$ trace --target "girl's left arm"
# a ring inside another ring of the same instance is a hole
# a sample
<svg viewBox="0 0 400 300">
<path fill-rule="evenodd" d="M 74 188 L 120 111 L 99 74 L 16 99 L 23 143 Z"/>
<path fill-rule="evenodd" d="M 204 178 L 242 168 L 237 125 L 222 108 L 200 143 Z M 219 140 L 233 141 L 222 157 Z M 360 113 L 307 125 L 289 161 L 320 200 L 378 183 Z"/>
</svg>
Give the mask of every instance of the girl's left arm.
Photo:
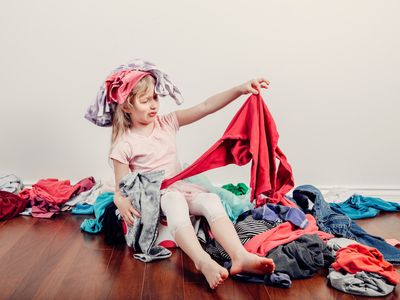
<svg viewBox="0 0 400 300">
<path fill-rule="evenodd" d="M 212 96 L 207 99 L 201 103 L 190 108 L 176 111 L 177 119 L 180 127 L 194 122 L 206 116 L 219 110 L 242 95 L 249 94 L 249 93 L 258 94 L 261 88 L 267 89 L 269 86 L 269 81 L 263 78 L 254 79 L 235 87 Z"/>
</svg>

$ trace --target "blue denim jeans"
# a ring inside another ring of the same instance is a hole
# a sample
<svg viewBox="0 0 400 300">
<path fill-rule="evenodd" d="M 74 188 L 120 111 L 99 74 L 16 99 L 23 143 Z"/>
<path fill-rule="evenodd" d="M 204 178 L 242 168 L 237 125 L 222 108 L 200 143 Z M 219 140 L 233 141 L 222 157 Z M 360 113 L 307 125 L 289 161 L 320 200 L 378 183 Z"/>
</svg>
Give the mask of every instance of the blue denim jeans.
<svg viewBox="0 0 400 300">
<path fill-rule="evenodd" d="M 361 243 L 375 248 L 379 250 L 387 261 L 393 264 L 400 265 L 400 250 L 384 241 L 381 237 L 374 236 L 369 234 L 352 220 L 344 214 L 338 208 L 332 207 L 325 201 L 321 192 L 315 187 L 311 185 L 303 185 L 296 188 L 293 192 L 293 199 L 304 212 L 311 213 L 316 219 L 317 225 L 321 231 L 327 232 L 339 237 L 344 237 L 355 240 Z"/>
</svg>

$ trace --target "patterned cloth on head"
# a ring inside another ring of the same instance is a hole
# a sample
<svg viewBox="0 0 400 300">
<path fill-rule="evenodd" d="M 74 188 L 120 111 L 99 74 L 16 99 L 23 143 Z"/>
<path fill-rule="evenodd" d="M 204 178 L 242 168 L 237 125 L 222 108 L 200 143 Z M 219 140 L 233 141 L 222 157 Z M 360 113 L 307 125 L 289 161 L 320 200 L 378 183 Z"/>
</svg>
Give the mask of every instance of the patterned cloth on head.
<svg viewBox="0 0 400 300">
<path fill-rule="evenodd" d="M 113 74 L 125 70 L 135 70 L 149 73 L 156 79 L 155 94 L 162 96 L 171 96 L 177 104 L 183 104 L 183 98 L 178 88 L 172 82 L 167 74 L 150 62 L 139 59 L 135 59 L 127 64 L 121 65 L 110 73 Z M 85 114 L 85 118 L 94 124 L 103 127 L 112 126 L 112 116 L 115 110 L 117 103 L 110 103 L 106 98 L 106 91 L 105 82 L 103 82 L 97 95 L 95 103 L 90 106 Z"/>
</svg>

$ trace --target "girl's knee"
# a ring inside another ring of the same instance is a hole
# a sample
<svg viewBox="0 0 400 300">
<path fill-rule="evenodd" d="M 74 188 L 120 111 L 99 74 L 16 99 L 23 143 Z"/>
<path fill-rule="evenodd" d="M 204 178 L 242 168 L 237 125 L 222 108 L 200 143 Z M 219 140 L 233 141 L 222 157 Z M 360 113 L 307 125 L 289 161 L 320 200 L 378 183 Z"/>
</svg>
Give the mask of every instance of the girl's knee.
<svg viewBox="0 0 400 300">
<path fill-rule="evenodd" d="M 227 215 L 225 210 L 218 195 L 213 193 L 200 193 L 192 200 L 192 204 L 201 215 L 205 216 L 207 220 L 210 224 L 219 218 Z"/>
<path fill-rule="evenodd" d="M 174 238 L 176 232 L 179 228 L 187 225 L 191 225 L 189 214 L 189 209 L 186 200 L 182 194 L 178 192 L 169 192 L 161 197 L 161 208 L 163 212 L 167 219 L 168 228 Z"/>
</svg>

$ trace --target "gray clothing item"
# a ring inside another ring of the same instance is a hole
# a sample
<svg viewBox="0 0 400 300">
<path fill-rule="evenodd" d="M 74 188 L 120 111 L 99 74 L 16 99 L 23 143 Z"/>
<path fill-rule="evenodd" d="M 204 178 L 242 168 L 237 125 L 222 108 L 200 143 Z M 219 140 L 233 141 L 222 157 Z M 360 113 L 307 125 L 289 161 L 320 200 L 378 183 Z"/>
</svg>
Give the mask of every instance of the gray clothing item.
<svg viewBox="0 0 400 300">
<path fill-rule="evenodd" d="M 24 185 L 21 179 L 16 176 L 17 175 L 9 174 L 11 175 L 0 176 L 0 190 L 2 191 L 6 191 L 14 194 L 18 194 L 24 187 Z"/>
<path fill-rule="evenodd" d="M 68 201 L 63 205 L 68 206 L 74 206 L 79 203 L 84 205 L 84 203 L 93 205 L 96 201 L 96 199 L 103 191 L 102 186 L 103 188 L 103 185 L 99 180 L 90 190 L 82 192 Z"/>
<path fill-rule="evenodd" d="M 336 251 L 340 249 L 348 246 L 352 244 L 360 244 L 356 241 L 351 239 L 340 237 L 338 238 L 334 238 L 330 239 L 327 243 L 327 247 L 331 250 L 334 255 L 336 255 Z"/>
<path fill-rule="evenodd" d="M 150 62 L 139 59 L 135 59 L 127 64 L 122 65 L 112 71 L 111 74 L 115 73 L 122 70 L 134 70 L 148 72 L 156 79 L 155 92 L 157 95 L 164 96 L 170 95 L 178 105 L 183 104 L 183 98 L 178 88 L 172 82 L 167 74 Z M 89 107 L 84 117 L 91 122 L 96 125 L 103 127 L 112 126 L 112 117 L 116 107 L 116 103 L 109 104 L 106 100 L 105 82 L 104 81 L 99 90 L 94 104 Z"/>
<path fill-rule="evenodd" d="M 273 259 L 275 266 L 275 272 L 285 273 L 289 275 L 291 279 L 298 279 L 307 278 L 313 276 L 319 269 L 330 266 L 334 261 L 335 259 L 322 240 L 317 234 L 304 234 L 293 241 L 276 247 L 271 250 L 266 257 Z"/>
<path fill-rule="evenodd" d="M 127 232 L 125 236 L 126 240 L 128 246 L 133 248 L 137 252 L 143 252 L 134 254 L 134 258 L 146 262 L 154 260 L 167 258 L 171 256 L 171 252 L 166 248 L 159 246 L 154 246 L 158 232 L 158 226 L 160 215 L 160 189 L 162 181 L 164 177 L 164 171 L 157 171 L 159 172 L 143 173 L 132 172 L 122 178 L 119 184 L 119 188 L 123 196 L 129 198 L 134 208 L 140 213 L 141 217 L 136 219 L 132 226 L 127 226 Z"/>
<path fill-rule="evenodd" d="M 330 268 L 330 272 L 327 278 L 332 286 L 333 287 L 339 290 L 350 294 L 368 296 L 385 296 L 392 292 L 395 286 L 390 284 L 379 274 L 361 271 L 354 274 L 349 273 L 343 274 L 334 270 L 333 268 Z"/>
</svg>

